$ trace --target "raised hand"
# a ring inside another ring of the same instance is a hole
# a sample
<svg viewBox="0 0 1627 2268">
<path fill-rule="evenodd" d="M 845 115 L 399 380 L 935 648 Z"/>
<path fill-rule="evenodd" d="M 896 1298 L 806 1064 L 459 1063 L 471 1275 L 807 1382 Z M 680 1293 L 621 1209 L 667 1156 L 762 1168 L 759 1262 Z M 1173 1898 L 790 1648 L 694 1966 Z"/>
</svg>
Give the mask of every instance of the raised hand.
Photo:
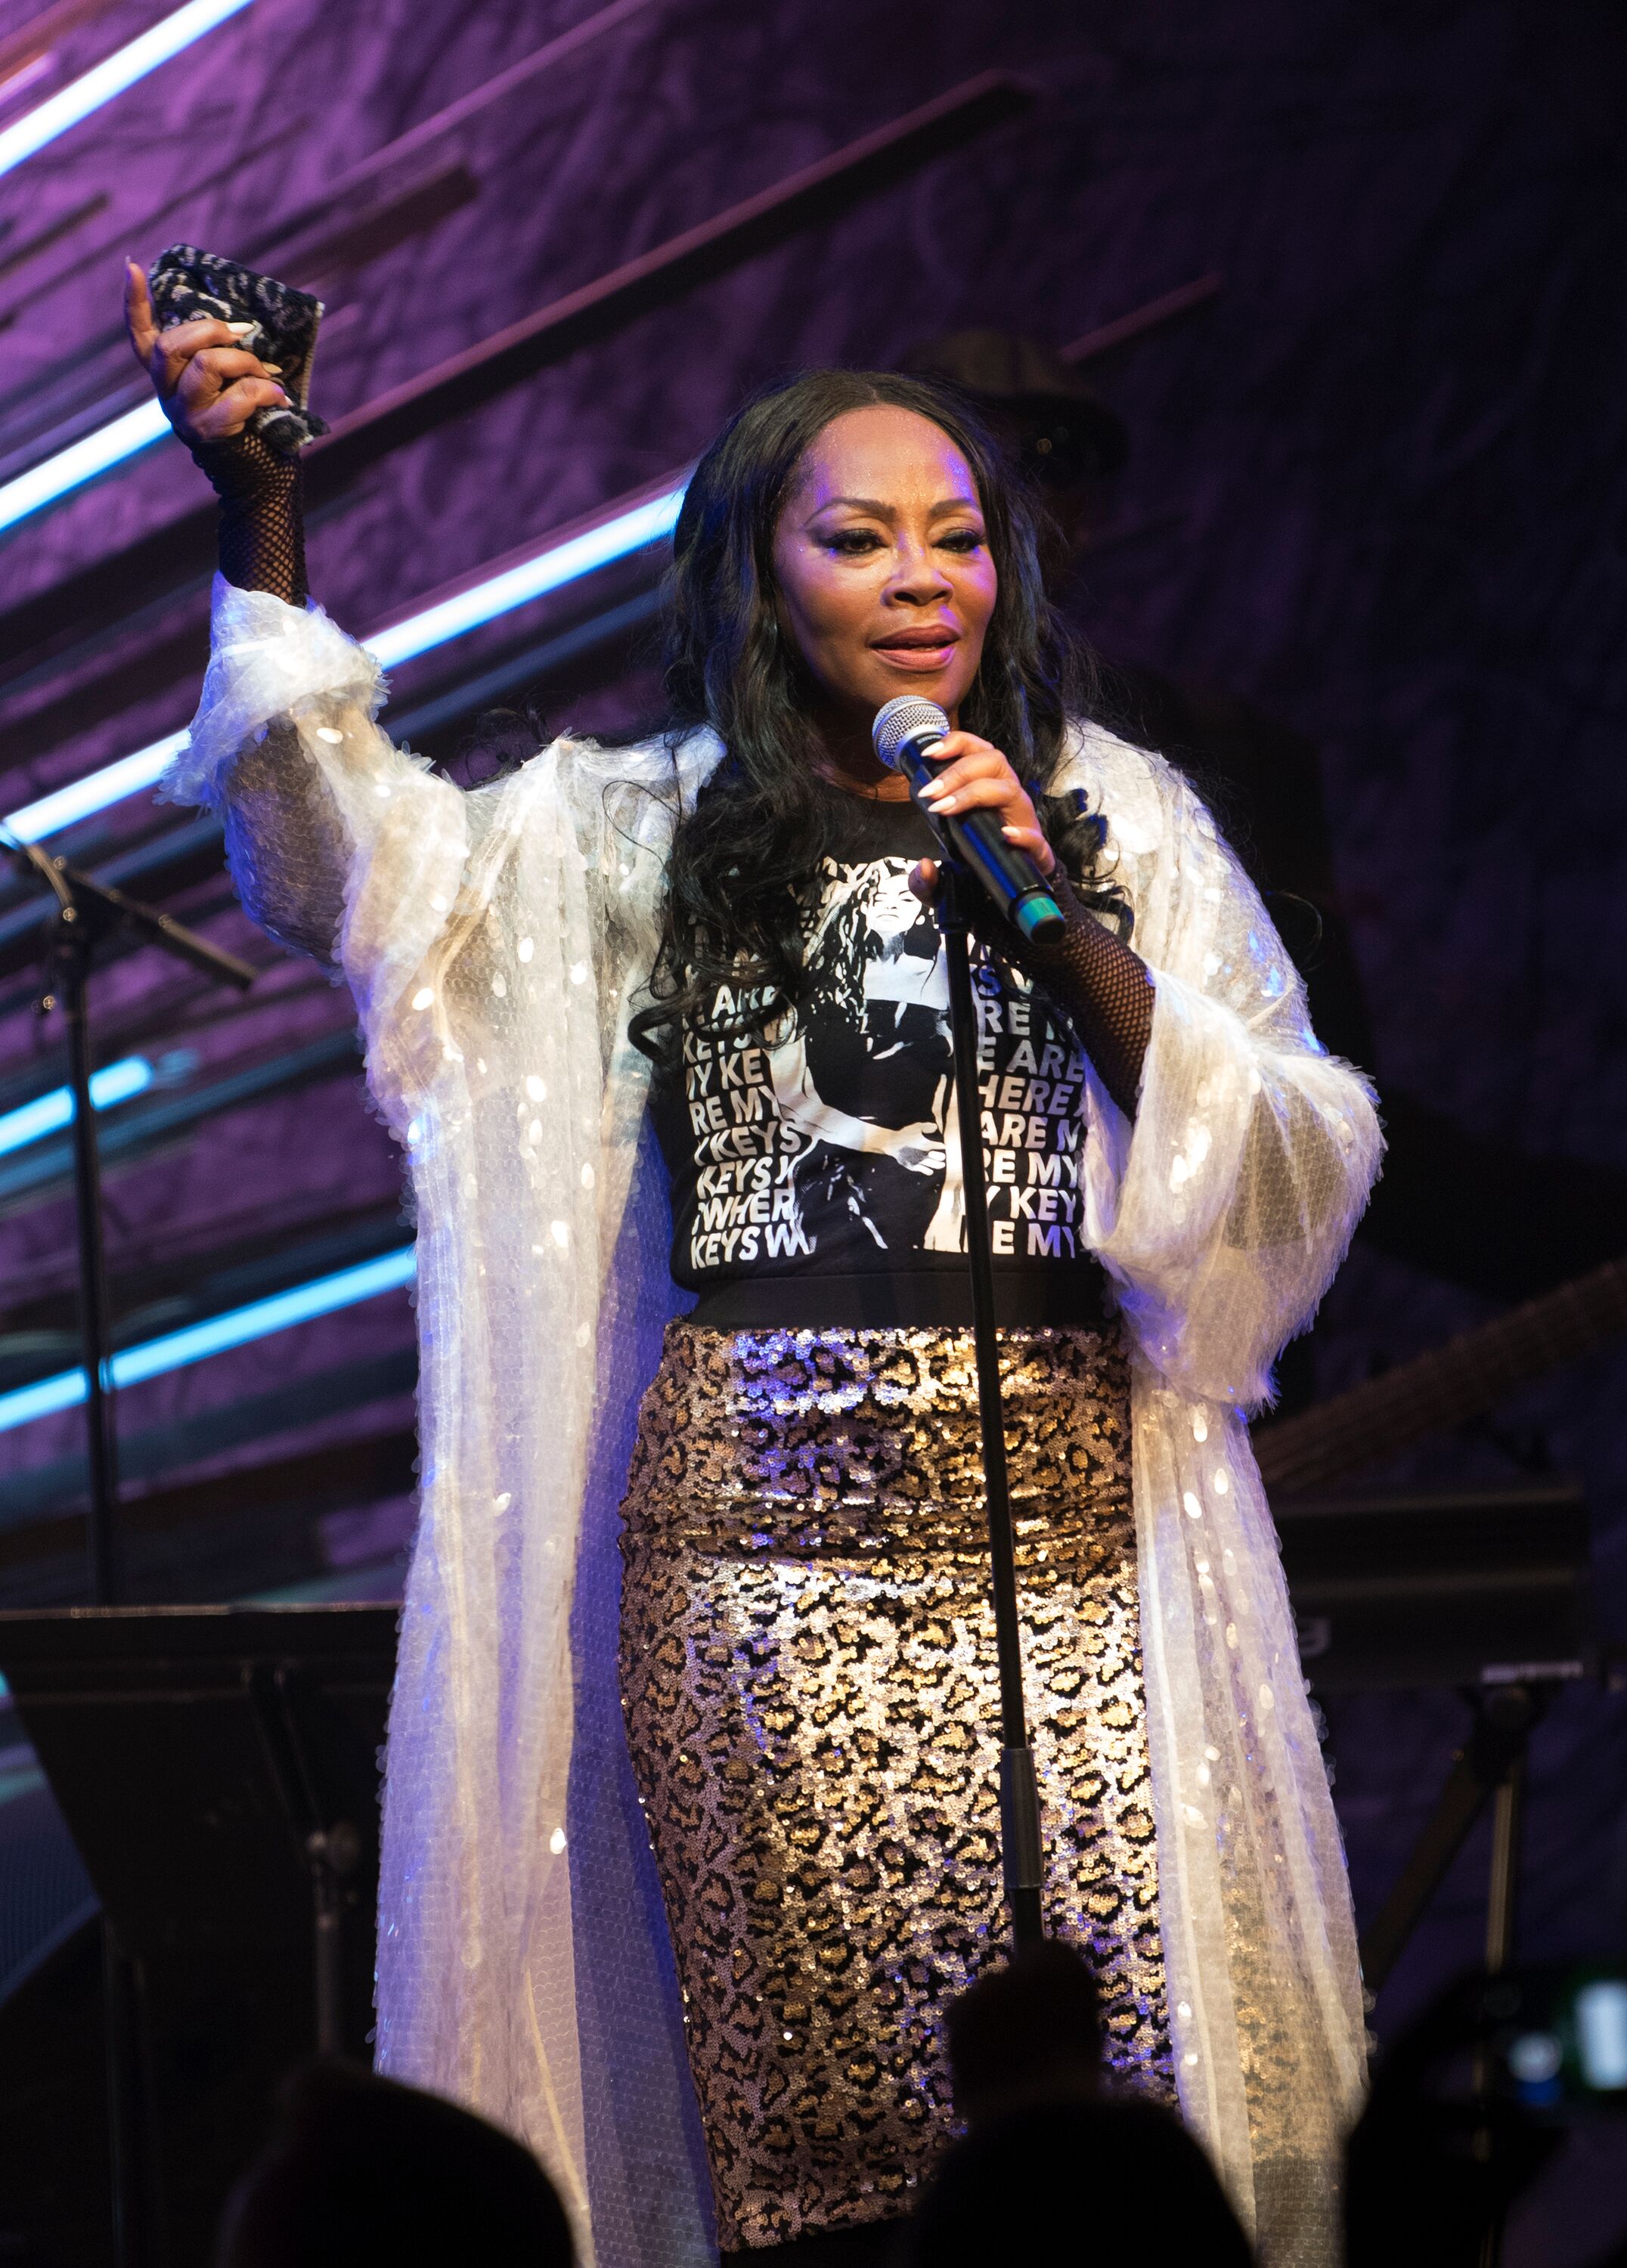
<svg viewBox="0 0 1627 2268">
<path fill-rule="evenodd" d="M 1054 853 L 1042 828 L 1034 805 L 1005 755 L 989 742 L 970 733 L 956 730 L 946 735 L 931 754 L 943 767 L 923 792 L 922 800 L 931 811 L 956 816 L 981 807 L 998 812 L 1005 838 L 1033 857 L 1042 873 L 1049 875 L 1056 864 Z M 929 903 L 937 893 L 938 861 L 927 859 L 918 862 L 908 879 L 916 895 Z"/>
<path fill-rule="evenodd" d="M 284 404 L 289 399 L 278 380 L 279 366 L 266 364 L 242 348 L 240 336 L 254 327 L 210 320 L 187 321 L 162 330 L 158 327 L 145 275 L 136 261 L 126 261 L 124 315 L 132 350 L 148 374 L 172 427 L 189 448 L 230 441 L 243 431 L 256 409 Z"/>
</svg>

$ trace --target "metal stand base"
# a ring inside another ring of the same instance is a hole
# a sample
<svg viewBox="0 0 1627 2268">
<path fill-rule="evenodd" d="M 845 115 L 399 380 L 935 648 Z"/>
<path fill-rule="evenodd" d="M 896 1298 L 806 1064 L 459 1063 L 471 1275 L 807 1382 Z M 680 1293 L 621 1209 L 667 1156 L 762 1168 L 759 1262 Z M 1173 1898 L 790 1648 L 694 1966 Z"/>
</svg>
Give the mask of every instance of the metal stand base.
<svg viewBox="0 0 1627 2268">
<path fill-rule="evenodd" d="M 1477 1720 L 1385 1906 L 1360 1943 L 1365 1983 L 1375 1994 L 1388 1979 L 1410 1935 L 1488 1801 L 1493 1804 L 1493 1843 L 1488 1901 L 1485 1965 L 1491 1974 L 1504 1969 L 1512 1958 L 1515 1922 L 1520 1832 L 1529 1735 L 1559 1689 L 1554 1685 L 1513 1683 L 1469 1693 Z"/>
<path fill-rule="evenodd" d="M 1375 1993 L 1388 1978 L 1417 1922 L 1488 1802 L 1493 1810 L 1485 1940 L 1485 1969 L 1492 1977 L 1508 1968 L 1513 1957 L 1521 1828 L 1530 1737 L 1560 1686 L 1532 1681 L 1473 1690 L 1468 1695 L 1476 1712 L 1476 1724 L 1380 1915 L 1361 1942 L 1365 1983 Z M 1478 2268 L 1498 2268 L 1503 2250 L 1504 2215 L 1498 2207 L 1482 2233 Z M 1495 2148 L 1495 2130 L 1488 2116 L 1471 2139 L 1476 2156 L 1489 2164 Z M 1476 2058 L 1474 2085 L 1477 2103 L 1489 2104 L 1492 2078 L 1484 2058 Z"/>
</svg>

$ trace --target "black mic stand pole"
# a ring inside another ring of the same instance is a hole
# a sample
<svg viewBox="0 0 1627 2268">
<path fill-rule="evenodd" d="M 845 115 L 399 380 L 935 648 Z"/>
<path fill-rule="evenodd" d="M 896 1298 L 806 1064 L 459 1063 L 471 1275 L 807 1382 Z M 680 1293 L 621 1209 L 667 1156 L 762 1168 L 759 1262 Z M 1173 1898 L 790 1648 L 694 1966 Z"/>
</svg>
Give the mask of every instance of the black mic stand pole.
<svg viewBox="0 0 1627 2268">
<path fill-rule="evenodd" d="M 39 1005 L 42 1014 L 60 1005 L 67 1023 L 73 1110 L 72 1142 L 90 1491 L 88 1529 L 89 1585 L 94 1606 L 114 1605 L 121 1588 L 116 1528 L 118 1491 L 116 1435 L 108 1364 L 110 1351 L 99 1157 L 92 1088 L 92 1055 L 87 1003 L 88 982 L 96 946 L 103 936 L 121 924 L 219 982 L 247 990 L 256 974 L 247 964 L 210 945 L 173 918 L 93 880 L 40 849 L 0 832 L 0 849 L 24 872 L 44 882 L 57 902 L 49 939 L 51 974 Z M 148 2268 L 153 2258 L 151 2185 L 146 2165 L 139 1975 L 105 1916 L 102 1940 L 114 2257 L 119 2268 Z"/>
<path fill-rule="evenodd" d="M 977 1060 L 978 1027 L 970 975 L 965 892 L 979 886 L 964 870 L 943 858 L 936 902 L 937 924 L 943 937 L 949 990 L 956 1101 L 990 1557 L 1001 1708 L 1000 1809 L 1004 1880 L 1012 1915 L 1013 1951 L 1020 1953 L 1044 1940 L 1042 1900 L 1043 1868 L 1036 1775 L 1027 1722 L 1012 1523 L 1009 1496 L 988 1216 Z"/>
<path fill-rule="evenodd" d="M 51 976 L 38 1005 L 42 1014 L 61 1006 L 68 1028 L 82 1345 L 90 1484 L 89 1584 L 93 1605 L 115 1604 L 121 1587 L 117 1555 L 117 1455 L 108 1364 L 110 1351 L 106 1291 L 105 1246 L 95 1116 L 92 1097 L 92 1053 L 88 1017 L 88 981 L 96 946 L 105 934 L 123 925 L 206 975 L 246 990 L 256 974 L 246 962 L 214 946 L 173 918 L 99 882 L 39 848 L 0 832 L 0 847 L 23 872 L 45 883 L 57 901 L 50 942 Z"/>
</svg>

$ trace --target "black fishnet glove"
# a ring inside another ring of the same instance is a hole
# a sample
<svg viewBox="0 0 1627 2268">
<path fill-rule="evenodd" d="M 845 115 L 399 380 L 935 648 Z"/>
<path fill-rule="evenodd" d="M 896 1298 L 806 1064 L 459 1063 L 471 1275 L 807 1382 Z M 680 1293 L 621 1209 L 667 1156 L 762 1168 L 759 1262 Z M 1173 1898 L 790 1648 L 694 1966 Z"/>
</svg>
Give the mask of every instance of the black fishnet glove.
<svg viewBox="0 0 1627 2268">
<path fill-rule="evenodd" d="M 228 441 L 195 444 L 191 453 L 215 488 L 220 504 L 217 540 L 220 572 L 226 580 L 240 589 L 264 591 L 295 607 L 303 607 L 307 600 L 299 459 L 283 455 L 247 428 Z"/>
<path fill-rule="evenodd" d="M 1061 940 L 1046 946 L 1025 939 L 990 907 L 985 924 L 980 890 L 967 893 L 977 909 L 972 925 L 1005 958 L 1031 976 L 1064 1015 L 1112 1099 L 1128 1117 L 1135 1115 L 1141 1072 L 1151 1034 L 1155 990 L 1140 958 L 1086 910 L 1059 861 L 1047 882 L 1067 924 Z M 1002 932 L 997 942 L 989 933 L 995 923 Z"/>
</svg>

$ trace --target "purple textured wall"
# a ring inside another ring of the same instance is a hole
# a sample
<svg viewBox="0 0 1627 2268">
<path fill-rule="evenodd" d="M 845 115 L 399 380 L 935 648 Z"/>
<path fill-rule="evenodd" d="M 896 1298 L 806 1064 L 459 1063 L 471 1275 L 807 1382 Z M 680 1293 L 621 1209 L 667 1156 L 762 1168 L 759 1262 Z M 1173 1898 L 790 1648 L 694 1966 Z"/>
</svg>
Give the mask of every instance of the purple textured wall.
<svg viewBox="0 0 1627 2268">
<path fill-rule="evenodd" d="M 1134 444 L 1078 572 L 1071 603 L 1108 659 L 1248 703 L 1314 747 L 1380 1085 L 1439 1140 L 1497 1169 L 1428 1183 L 1389 1230 L 1359 1242 L 1322 1315 L 1299 1390 L 1325 1395 L 1627 1244 L 1623 855 L 1623 25 L 1605 0 L 1356 4 L 871 6 L 839 0 L 764 10 L 649 0 L 450 134 L 430 137 L 346 193 L 348 170 L 589 15 L 578 5 L 258 0 L 249 11 L 0 183 L 0 479 L 136 394 L 114 335 L 118 256 L 186 238 L 279 268 L 278 222 L 342 191 L 336 211 L 295 232 L 291 281 L 319 281 L 330 306 L 315 395 L 332 419 L 985 70 L 1018 73 L 1029 107 L 671 291 L 484 401 L 353 470 L 313 515 L 315 590 L 354 629 L 684 463 L 748 385 L 798 364 L 894 361 L 925 334 L 986 323 L 1062 344 L 1197 276 L 1220 271 L 1220 297 L 1091 366 Z M 0 793 L 7 808 L 182 724 L 195 696 L 207 544 L 194 532 L 198 478 L 168 443 L 0 542 Z M 225 1595 L 365 1562 L 387 1582 L 409 1511 L 400 1472 L 320 1511 L 182 1500 L 187 1478 L 405 1425 L 409 1311 L 401 1293 L 161 1380 L 124 1398 L 138 1491 L 160 1492 L 137 1572 L 149 1595 Z M 121 1332 L 132 1338 L 399 1241 L 397 1158 L 365 1108 L 354 1062 L 336 1056 L 301 1083 L 197 1120 L 109 1170 L 109 1226 Z M 99 980 L 103 1054 L 171 1053 L 173 1097 L 344 1029 L 344 1001 L 247 931 L 206 845 L 131 882 L 268 969 L 242 1007 L 143 951 Z M 1627 1712 L 1593 1687 L 1567 1695 L 1536 1740 L 1524 1932 L 1533 1951 L 1601 1949 L 1627 1908 Z M 1619 1638 L 1627 1596 L 1619 1347 L 1562 1370 L 1362 1486 L 1576 1475 L 1591 1503 L 1601 1622 Z M 1391 1879 L 1466 1719 L 1453 1694 L 1402 1693 L 1330 1706 L 1339 1794 L 1364 1918 Z M 62 1177 L 10 1193 L 0 1160 L 0 1389 L 72 1360 L 71 1222 Z M 0 1434 L 0 1587 L 13 1600 L 70 1594 L 77 1430 L 66 1417 Z M 396 711 L 650 584 L 636 568 L 546 604 L 400 673 Z M 602 641 L 536 688 L 551 721 L 620 725 L 648 706 L 653 681 L 636 636 Z M 25 954 L 3 924 L 23 894 L 0 887 L 0 1108 L 48 1082 L 55 1035 L 30 1017 Z M 1484 1848 L 1471 1847 L 1385 1999 L 1383 2022 L 1475 1947 Z M 176 840 L 185 820 L 140 799 L 86 824 L 62 846 L 90 862 Z M 136 0 L 96 14 L 63 42 L 63 70 L 92 61 L 159 12 Z M 266 1398 L 330 1381 L 329 1415 Z M 33 10 L 0 8 L 0 39 Z"/>
</svg>

